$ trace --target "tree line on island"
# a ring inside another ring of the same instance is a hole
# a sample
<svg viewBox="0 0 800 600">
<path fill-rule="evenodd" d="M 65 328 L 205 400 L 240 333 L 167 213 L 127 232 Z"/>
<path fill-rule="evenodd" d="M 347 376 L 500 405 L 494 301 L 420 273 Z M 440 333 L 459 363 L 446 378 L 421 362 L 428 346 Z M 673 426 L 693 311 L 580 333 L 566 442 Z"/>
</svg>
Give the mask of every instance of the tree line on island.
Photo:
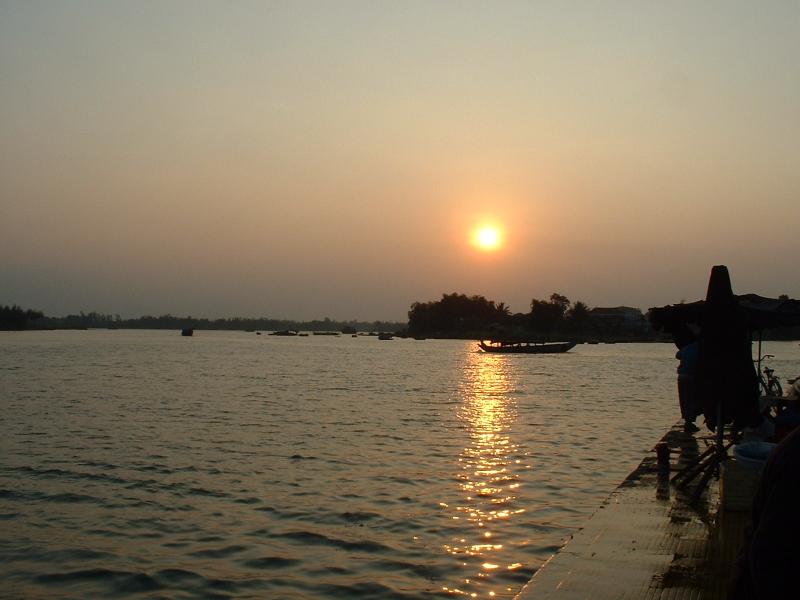
<svg viewBox="0 0 800 600">
<path fill-rule="evenodd" d="M 576 339 L 580 341 L 589 341 L 594 339 L 649 340 L 658 338 L 640 311 L 634 308 L 620 307 L 609 309 L 592 309 L 583 301 L 572 302 L 562 294 L 554 293 L 547 299 L 533 299 L 530 304 L 530 311 L 526 313 L 513 313 L 504 302 L 496 302 L 479 295 L 469 296 L 457 293 L 444 294 L 440 300 L 427 302 L 414 302 L 408 314 L 408 331 L 413 335 L 482 339 L 508 339 L 531 340 Z"/>
</svg>

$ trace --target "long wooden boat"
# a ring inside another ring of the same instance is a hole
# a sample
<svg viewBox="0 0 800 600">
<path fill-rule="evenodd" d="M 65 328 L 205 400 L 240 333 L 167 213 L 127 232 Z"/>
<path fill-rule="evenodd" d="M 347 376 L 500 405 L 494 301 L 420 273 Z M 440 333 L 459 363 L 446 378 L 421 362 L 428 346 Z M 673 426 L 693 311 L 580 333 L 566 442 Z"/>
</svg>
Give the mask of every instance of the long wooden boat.
<svg viewBox="0 0 800 600">
<path fill-rule="evenodd" d="M 490 341 L 488 343 L 483 340 L 479 342 L 479 346 L 483 351 L 491 353 L 522 353 L 539 354 L 562 353 L 567 352 L 575 346 L 576 342 L 541 343 L 535 342 Z"/>
</svg>

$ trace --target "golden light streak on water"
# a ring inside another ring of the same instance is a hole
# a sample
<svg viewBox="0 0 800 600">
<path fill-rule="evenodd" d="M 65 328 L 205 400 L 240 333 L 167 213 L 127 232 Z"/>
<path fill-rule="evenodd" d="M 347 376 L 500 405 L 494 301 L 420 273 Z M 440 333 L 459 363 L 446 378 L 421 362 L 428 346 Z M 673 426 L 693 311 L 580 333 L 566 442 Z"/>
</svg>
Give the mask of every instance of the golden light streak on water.
<svg viewBox="0 0 800 600">
<path fill-rule="evenodd" d="M 519 458 L 520 448 L 509 433 L 517 418 L 516 401 L 512 393 L 515 387 L 513 372 L 506 357 L 488 356 L 482 353 L 468 354 L 464 370 L 463 385 L 460 391 L 461 399 L 458 415 L 469 432 L 470 443 L 460 454 L 458 461 L 458 477 L 462 501 L 446 508 L 457 511 L 473 528 L 473 538 L 455 537 L 452 543 L 445 545 L 445 551 L 464 560 L 470 569 L 476 570 L 471 577 L 465 578 L 461 586 L 445 588 L 450 594 L 474 597 L 493 597 L 506 591 L 507 587 L 493 580 L 493 573 L 517 569 L 520 563 L 504 564 L 502 553 L 504 548 L 503 525 L 523 510 L 512 506 L 520 486 L 518 473 L 527 467 Z"/>
</svg>

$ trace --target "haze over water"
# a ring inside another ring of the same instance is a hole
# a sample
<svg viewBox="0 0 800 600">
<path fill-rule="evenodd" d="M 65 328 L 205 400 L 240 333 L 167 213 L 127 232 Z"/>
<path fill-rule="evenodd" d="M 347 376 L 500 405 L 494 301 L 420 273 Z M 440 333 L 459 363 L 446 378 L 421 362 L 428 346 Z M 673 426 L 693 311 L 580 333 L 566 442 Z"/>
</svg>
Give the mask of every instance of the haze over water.
<svg viewBox="0 0 800 600">
<path fill-rule="evenodd" d="M 482 598 L 513 596 L 550 554 L 588 517 L 678 417 L 672 344 L 581 345 L 566 355 L 492 355 L 476 352 L 474 342 L 396 340 L 384 343 L 374 338 L 277 338 L 237 332 L 199 332 L 191 339 L 163 330 L 0 333 L 0 379 L 3 391 L 0 445 L 0 566 L 4 597 L 150 597 L 413 598 L 477 593 Z M 791 343 L 773 343 L 767 349 L 785 360 L 773 364 L 781 375 L 800 357 Z"/>
</svg>

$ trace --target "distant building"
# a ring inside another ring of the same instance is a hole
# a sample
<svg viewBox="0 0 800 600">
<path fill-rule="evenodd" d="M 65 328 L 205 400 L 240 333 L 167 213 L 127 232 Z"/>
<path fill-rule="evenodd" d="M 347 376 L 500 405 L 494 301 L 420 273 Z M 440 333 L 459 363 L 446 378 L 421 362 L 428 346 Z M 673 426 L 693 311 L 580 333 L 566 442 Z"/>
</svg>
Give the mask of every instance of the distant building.
<svg viewBox="0 0 800 600">
<path fill-rule="evenodd" d="M 641 332 L 649 330 L 649 324 L 640 309 L 629 307 L 621 306 L 611 308 L 597 307 L 588 311 L 589 316 L 601 329 L 612 331 Z"/>
</svg>

